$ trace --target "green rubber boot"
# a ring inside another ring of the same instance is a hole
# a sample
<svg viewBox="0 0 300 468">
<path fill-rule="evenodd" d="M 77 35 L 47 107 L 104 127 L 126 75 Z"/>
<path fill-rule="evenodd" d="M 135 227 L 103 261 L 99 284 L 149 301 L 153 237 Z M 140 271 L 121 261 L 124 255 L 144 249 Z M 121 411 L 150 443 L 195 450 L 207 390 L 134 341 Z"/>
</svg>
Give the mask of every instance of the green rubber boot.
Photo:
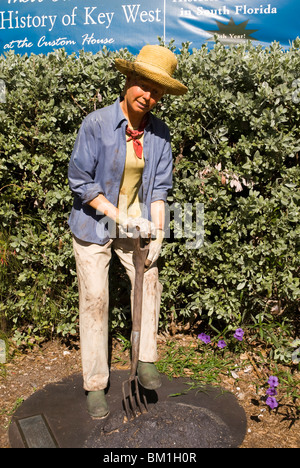
<svg viewBox="0 0 300 468">
<path fill-rule="evenodd" d="M 149 363 L 140 361 L 138 361 L 137 373 L 139 382 L 145 389 L 153 390 L 157 389 L 162 385 L 160 375 L 155 366 L 153 363 Z"/>
<path fill-rule="evenodd" d="M 97 419 L 102 419 L 108 416 L 109 412 L 109 410 L 105 396 L 105 394 L 104 390 L 98 390 L 100 391 L 96 391 L 88 392 L 87 401 L 87 408 L 89 413 L 92 418 Z"/>
</svg>

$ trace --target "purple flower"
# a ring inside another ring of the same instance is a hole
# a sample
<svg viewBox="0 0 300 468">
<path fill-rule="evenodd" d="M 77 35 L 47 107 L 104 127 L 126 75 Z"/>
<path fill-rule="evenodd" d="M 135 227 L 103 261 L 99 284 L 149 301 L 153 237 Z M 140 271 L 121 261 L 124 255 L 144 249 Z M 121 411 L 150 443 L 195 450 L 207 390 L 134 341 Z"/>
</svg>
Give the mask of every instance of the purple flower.
<svg viewBox="0 0 300 468">
<path fill-rule="evenodd" d="M 276 408 L 277 406 L 278 408 L 278 403 L 275 397 L 271 396 L 269 396 L 266 401 L 266 404 L 272 409 Z"/>
<path fill-rule="evenodd" d="M 278 383 L 278 378 L 275 376 L 270 376 L 270 377 L 268 381 L 268 385 L 269 383 L 270 387 L 277 387 L 279 382 Z"/>
<path fill-rule="evenodd" d="M 234 338 L 235 338 L 239 341 L 242 341 L 243 339 L 244 331 L 240 328 L 239 328 L 235 331 Z"/>
<path fill-rule="evenodd" d="M 223 340 L 219 340 L 217 346 L 221 349 L 225 348 L 227 346 L 225 341 Z"/>
<path fill-rule="evenodd" d="M 206 335 L 203 333 L 199 334 L 198 334 L 197 338 L 202 341 L 203 341 Z"/>
<path fill-rule="evenodd" d="M 271 387 L 266 390 L 266 394 L 269 396 L 276 396 L 277 394 L 277 390 L 273 387 Z"/>
<path fill-rule="evenodd" d="M 198 335 L 198 339 L 199 339 L 203 342 L 207 344 L 210 343 L 211 339 L 210 336 L 203 333 L 202 333 Z"/>
</svg>

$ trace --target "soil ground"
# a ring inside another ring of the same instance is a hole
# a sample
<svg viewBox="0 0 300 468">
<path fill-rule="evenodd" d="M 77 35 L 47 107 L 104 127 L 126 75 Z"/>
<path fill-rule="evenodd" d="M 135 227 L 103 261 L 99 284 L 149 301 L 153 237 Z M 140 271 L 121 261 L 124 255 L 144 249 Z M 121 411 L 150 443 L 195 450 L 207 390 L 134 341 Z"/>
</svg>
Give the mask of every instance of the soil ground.
<svg viewBox="0 0 300 468">
<path fill-rule="evenodd" d="M 73 374 L 81 372 L 81 361 L 79 344 L 68 347 L 55 339 L 22 354 L 18 352 L 7 364 L 0 366 L 0 448 L 10 448 L 8 430 L 11 418 L 17 407 L 34 393 L 51 383 L 57 382 Z M 240 448 L 300 448 L 300 418 L 293 401 L 285 397 L 280 398 L 279 408 L 271 411 L 266 405 L 262 398 L 266 390 L 261 388 L 262 382 L 268 378 L 264 370 L 253 362 L 253 365 L 222 377 L 222 387 L 234 393 L 247 416 L 247 434 Z M 122 353 L 122 345 L 115 340 L 112 350 L 112 369 L 129 368 L 130 363 L 128 350 Z M 180 342 L 183 347 L 189 340 L 183 335 L 169 338 Z M 166 340 L 162 336 L 159 340 L 159 353 L 163 355 Z"/>
</svg>

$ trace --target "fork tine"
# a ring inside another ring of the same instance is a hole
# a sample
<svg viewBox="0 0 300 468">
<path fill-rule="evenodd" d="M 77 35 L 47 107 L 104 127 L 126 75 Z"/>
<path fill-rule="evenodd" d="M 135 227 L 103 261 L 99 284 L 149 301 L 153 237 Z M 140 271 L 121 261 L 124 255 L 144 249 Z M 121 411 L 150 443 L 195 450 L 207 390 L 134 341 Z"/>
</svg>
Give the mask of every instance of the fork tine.
<svg viewBox="0 0 300 468">
<path fill-rule="evenodd" d="M 134 418 L 136 416 L 136 412 L 135 410 L 136 406 L 134 400 L 132 390 L 132 378 L 129 383 L 129 395 L 128 395 L 130 403 L 131 409 Z"/>
<path fill-rule="evenodd" d="M 125 386 L 131 383 L 128 381 L 124 381 L 122 385 L 123 399 L 124 406 L 128 422 L 130 419 L 130 409 L 129 405 L 128 396 L 126 392 L 125 391 Z"/>
<path fill-rule="evenodd" d="M 146 397 L 146 396 L 143 392 L 143 401 L 146 411 L 147 413 L 148 411 L 148 405 Z"/>
<path fill-rule="evenodd" d="M 135 384 L 135 393 L 137 404 L 141 414 L 143 413 L 143 410 L 140 398 L 138 382 L 137 375 L 134 380 Z"/>
<path fill-rule="evenodd" d="M 129 380 L 123 382 L 122 386 L 123 398 L 124 407 L 128 421 L 133 418 L 137 417 L 138 413 L 142 414 L 145 412 L 142 405 L 141 401 L 137 375 L 134 379 L 130 378 Z M 146 412 L 148 412 L 147 400 L 143 393 L 143 401 L 145 408 Z M 128 392 L 126 395 L 126 386 L 128 388 Z M 134 394 L 132 388 L 134 384 Z"/>
</svg>

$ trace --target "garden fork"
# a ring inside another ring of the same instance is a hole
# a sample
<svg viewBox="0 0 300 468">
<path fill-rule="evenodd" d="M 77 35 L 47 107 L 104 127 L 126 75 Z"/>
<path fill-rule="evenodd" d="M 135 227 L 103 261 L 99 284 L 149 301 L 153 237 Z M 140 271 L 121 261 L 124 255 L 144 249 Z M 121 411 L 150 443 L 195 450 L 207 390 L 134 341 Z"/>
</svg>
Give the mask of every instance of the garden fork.
<svg viewBox="0 0 300 468">
<path fill-rule="evenodd" d="M 142 239 L 139 234 L 134 240 L 133 260 L 135 267 L 135 279 L 134 294 L 132 318 L 132 333 L 131 338 L 132 346 L 131 367 L 129 379 L 123 382 L 122 387 L 123 397 L 123 401 L 126 413 L 127 419 L 131 420 L 130 413 L 132 414 L 134 419 L 137 415 L 137 409 L 143 414 L 143 408 L 141 402 L 139 390 L 138 381 L 136 374 L 139 355 L 142 312 L 143 288 L 143 284 L 145 264 L 149 249 L 149 241 Z M 143 394 L 143 400 L 146 411 L 148 411 L 146 398 Z M 128 394 L 126 394 L 126 386 L 128 389 Z M 141 246 L 143 242 L 145 245 Z M 134 391 L 132 388 L 134 385 Z"/>
</svg>

